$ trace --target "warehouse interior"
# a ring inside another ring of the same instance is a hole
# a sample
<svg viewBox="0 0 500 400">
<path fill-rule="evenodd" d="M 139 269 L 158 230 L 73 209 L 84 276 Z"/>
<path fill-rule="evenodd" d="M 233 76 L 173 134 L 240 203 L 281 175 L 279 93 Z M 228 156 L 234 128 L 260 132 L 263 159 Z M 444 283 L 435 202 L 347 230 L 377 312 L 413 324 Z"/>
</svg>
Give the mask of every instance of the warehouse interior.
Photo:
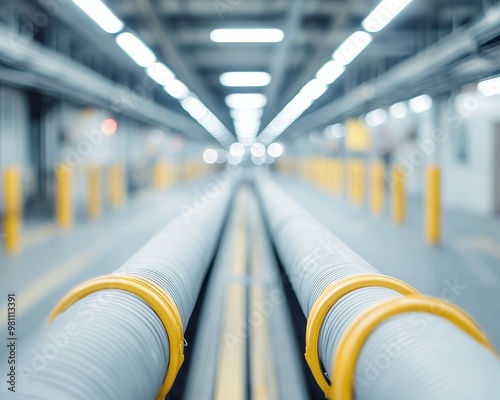
<svg viewBox="0 0 500 400">
<path fill-rule="evenodd" d="M 321 400 L 490 400 L 500 398 L 500 169 L 500 0 L 0 0 L 0 374 L 0 399 L 41 400 Z"/>
</svg>

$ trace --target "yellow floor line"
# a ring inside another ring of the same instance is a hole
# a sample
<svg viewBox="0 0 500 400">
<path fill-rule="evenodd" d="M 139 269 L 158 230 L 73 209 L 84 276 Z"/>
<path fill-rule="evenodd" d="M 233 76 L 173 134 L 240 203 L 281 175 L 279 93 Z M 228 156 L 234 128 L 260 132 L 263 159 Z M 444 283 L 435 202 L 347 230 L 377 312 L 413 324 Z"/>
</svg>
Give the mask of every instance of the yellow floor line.
<svg viewBox="0 0 500 400">
<path fill-rule="evenodd" d="M 20 317 L 28 311 L 54 290 L 61 286 L 82 271 L 87 267 L 106 251 L 109 250 L 109 242 L 101 242 L 96 245 L 88 249 L 77 254 L 46 273 L 42 277 L 26 287 L 17 295 L 17 316 Z M 1 309 L 6 309 L 5 303 Z"/>
<path fill-rule="evenodd" d="M 260 283 L 263 271 L 262 255 L 258 237 L 254 236 L 252 248 L 252 273 L 254 280 L 251 292 L 251 307 L 250 311 L 251 335 L 251 381 L 252 389 L 251 391 L 253 400 L 274 400 L 279 398 L 272 354 L 269 340 L 268 319 L 269 315 L 264 312 L 262 307 L 265 303 L 266 295 L 265 287 Z"/>
<path fill-rule="evenodd" d="M 227 290 L 226 307 L 219 352 L 218 364 L 214 395 L 214 400 L 244 400 L 246 392 L 245 381 L 246 347 L 246 337 L 241 334 L 242 322 L 246 320 L 246 305 L 245 284 L 233 282 L 229 284 Z M 245 222 L 242 208 L 239 202 L 238 217 L 232 260 L 231 273 L 233 278 L 240 278 L 245 274 L 246 260 L 246 241 Z"/>
<path fill-rule="evenodd" d="M 50 222 L 42 225 L 38 227 L 23 233 L 22 240 L 22 247 L 27 248 L 33 246 L 46 240 L 55 235 L 58 231 L 56 224 L 54 222 Z"/>
</svg>

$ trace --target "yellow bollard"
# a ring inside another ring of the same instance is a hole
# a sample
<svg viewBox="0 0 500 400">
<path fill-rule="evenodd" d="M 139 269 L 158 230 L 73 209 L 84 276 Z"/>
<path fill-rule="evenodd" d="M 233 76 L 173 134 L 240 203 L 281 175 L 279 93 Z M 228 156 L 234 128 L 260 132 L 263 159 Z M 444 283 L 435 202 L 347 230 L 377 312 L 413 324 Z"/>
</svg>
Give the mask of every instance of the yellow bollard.
<svg viewBox="0 0 500 400">
<path fill-rule="evenodd" d="M 351 200 L 354 204 L 359 205 L 363 204 L 365 195 L 365 163 L 361 160 L 349 160 L 349 196 Z"/>
<path fill-rule="evenodd" d="M 392 175 L 391 187 L 392 193 L 393 219 L 395 223 L 400 224 L 404 223 L 405 217 L 405 181 L 404 171 L 401 166 L 396 166 L 393 168 Z"/>
<path fill-rule="evenodd" d="M 371 208 L 373 215 L 380 215 L 383 211 L 384 207 L 385 193 L 385 167 L 382 161 L 378 160 L 373 162 L 371 170 L 371 197 L 372 195 Z"/>
<path fill-rule="evenodd" d="M 109 172 L 109 199 L 110 205 L 114 208 L 121 206 L 125 200 L 125 186 L 123 168 L 120 164 L 115 164 L 110 167 Z"/>
<path fill-rule="evenodd" d="M 441 175 L 439 165 L 430 165 L 427 170 L 427 186 L 425 202 L 425 237 L 428 244 L 432 245 L 436 245 L 440 242 L 441 236 L 441 202 L 440 197 Z"/>
<path fill-rule="evenodd" d="M 6 252 L 12 254 L 18 253 L 21 248 L 21 243 L 22 209 L 22 196 L 20 170 L 16 167 L 7 167 L 4 173 L 4 203 L 5 207 L 4 214 L 4 247 Z"/>
<path fill-rule="evenodd" d="M 155 188 L 164 188 L 168 186 L 169 182 L 169 169 L 168 164 L 164 161 L 158 161 L 155 166 L 153 172 L 153 183 Z"/>
<path fill-rule="evenodd" d="M 64 165 L 58 165 L 56 168 L 56 217 L 59 228 L 68 229 L 73 225 L 74 217 L 73 195 L 72 190 L 72 170 Z"/>
<path fill-rule="evenodd" d="M 88 215 L 91 219 L 97 219 L 101 214 L 101 171 L 100 167 L 96 166 L 90 166 L 88 172 L 88 205 L 87 209 Z"/>
</svg>

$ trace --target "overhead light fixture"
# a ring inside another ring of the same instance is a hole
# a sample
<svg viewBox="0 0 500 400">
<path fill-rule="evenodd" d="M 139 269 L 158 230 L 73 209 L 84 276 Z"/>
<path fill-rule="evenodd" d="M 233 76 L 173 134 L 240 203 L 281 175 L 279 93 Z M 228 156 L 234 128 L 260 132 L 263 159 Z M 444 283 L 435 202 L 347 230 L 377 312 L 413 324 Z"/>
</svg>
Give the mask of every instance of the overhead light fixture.
<svg viewBox="0 0 500 400">
<path fill-rule="evenodd" d="M 407 114 L 407 106 L 405 102 L 400 102 L 391 106 L 389 110 L 391 114 L 394 118 L 399 119 L 404 118 Z"/>
<path fill-rule="evenodd" d="M 345 136 L 346 131 L 344 125 L 340 123 L 336 123 L 338 124 L 331 125 L 326 128 L 325 129 L 325 134 L 329 137 L 335 139 L 340 139 Z"/>
<path fill-rule="evenodd" d="M 330 85 L 336 80 L 343 74 L 345 70 L 345 66 L 337 61 L 333 60 L 328 62 L 317 72 L 316 77 L 321 82 L 326 85 Z"/>
<path fill-rule="evenodd" d="M 159 62 L 155 62 L 155 63 L 148 67 L 146 70 L 147 75 L 156 82 L 161 85 L 166 85 L 167 83 L 175 78 L 175 74 L 165 65 Z"/>
<path fill-rule="evenodd" d="M 496 78 L 489 79 L 478 83 L 477 88 L 480 93 L 485 96 L 488 97 L 500 94 L 500 77 L 496 77 Z"/>
<path fill-rule="evenodd" d="M 258 143 L 254 143 L 251 147 L 250 152 L 254 157 L 261 157 L 265 155 L 266 151 L 266 147 L 261 143 L 257 142 Z"/>
<path fill-rule="evenodd" d="M 385 27 L 402 11 L 407 7 L 411 0 L 383 0 L 368 16 L 362 23 L 363 28 L 367 31 L 373 33 L 381 31 Z"/>
<path fill-rule="evenodd" d="M 255 29 L 219 29 L 213 30 L 210 34 L 210 38 L 213 42 L 222 43 L 272 43 L 281 42 L 284 38 L 284 33 L 282 30 L 273 28 L 267 28 L 263 29 L 257 28 Z"/>
<path fill-rule="evenodd" d="M 310 100 L 314 101 L 315 100 L 322 96 L 325 92 L 327 90 L 328 86 L 318 79 L 314 79 L 310 81 L 302 88 L 302 89 L 299 94 Z"/>
<path fill-rule="evenodd" d="M 377 109 L 371 112 L 370 112 L 366 115 L 365 120 L 368 125 L 372 127 L 377 127 L 381 125 L 387 121 L 387 111 L 383 109 Z"/>
<path fill-rule="evenodd" d="M 171 96 L 177 99 L 182 99 L 186 98 L 189 94 L 190 92 L 188 88 L 179 80 L 178 79 L 174 79 L 170 81 L 164 86 L 164 90 Z"/>
<path fill-rule="evenodd" d="M 428 95 L 422 95 L 414 98 L 409 101 L 409 106 L 411 111 L 415 113 L 421 113 L 427 111 L 431 109 L 433 104 L 432 98 Z"/>
<path fill-rule="evenodd" d="M 267 98 L 265 95 L 261 94 L 254 93 L 250 94 L 232 94 L 225 97 L 226 104 L 229 108 L 238 109 L 244 108 L 245 109 L 257 109 L 261 108 L 265 106 L 267 102 Z"/>
<path fill-rule="evenodd" d="M 217 161 L 218 157 L 218 151 L 213 148 L 208 148 L 204 150 L 203 155 L 203 159 L 206 164 L 213 164 Z"/>
<path fill-rule="evenodd" d="M 221 84 L 228 87 L 260 87 L 267 86 L 271 81 L 271 75 L 266 72 L 228 72 L 222 74 L 219 79 Z"/>
<path fill-rule="evenodd" d="M 267 149 L 267 152 L 271 157 L 276 158 L 280 157 L 284 152 L 284 147 L 281 143 L 275 142 L 269 145 Z"/>
<path fill-rule="evenodd" d="M 127 32 L 121 34 L 116 37 L 116 42 L 121 49 L 137 64 L 142 67 L 148 67 L 155 63 L 156 59 L 155 55 L 141 40 L 131 33 Z"/>
<path fill-rule="evenodd" d="M 120 32 L 124 27 L 123 22 L 113 14 L 105 4 L 98 0 L 73 0 L 74 3 L 83 11 L 98 25 L 106 32 L 112 34 Z"/>
<path fill-rule="evenodd" d="M 370 44 L 372 40 L 372 36 L 368 33 L 363 31 L 357 31 L 347 38 L 332 55 L 333 59 L 338 62 L 344 66 L 349 64 Z"/>
<path fill-rule="evenodd" d="M 231 109 L 230 112 L 231 117 L 236 121 L 246 121 L 259 120 L 262 118 L 263 114 L 263 109 L 253 108 L 249 109 Z"/>
</svg>

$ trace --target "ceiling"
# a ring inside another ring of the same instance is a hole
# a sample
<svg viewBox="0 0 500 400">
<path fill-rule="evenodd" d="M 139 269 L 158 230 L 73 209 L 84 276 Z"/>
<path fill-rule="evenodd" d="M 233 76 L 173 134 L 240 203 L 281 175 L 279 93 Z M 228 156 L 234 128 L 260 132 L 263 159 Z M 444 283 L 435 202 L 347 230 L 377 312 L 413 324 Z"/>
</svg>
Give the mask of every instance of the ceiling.
<svg viewBox="0 0 500 400">
<path fill-rule="evenodd" d="M 332 53 L 350 34 L 359 29 L 362 21 L 379 4 L 379 0 L 102 0 L 127 26 L 155 52 L 158 58 L 172 69 L 176 74 L 230 130 L 234 131 L 228 109 L 224 102 L 225 96 L 232 93 L 263 93 L 268 97 L 260 131 L 269 123 L 331 57 Z M 340 79 L 330 86 L 328 90 L 304 115 L 338 99 L 355 87 L 380 75 L 478 17 L 500 0 L 413 0 L 403 12 L 386 28 L 374 36 L 373 42 L 347 69 Z M 215 43 L 210 40 L 210 31 L 219 28 L 282 28 L 286 38 L 280 43 L 240 44 Z M 219 83 L 219 75 L 231 71 L 266 71 L 273 77 L 270 85 L 260 88 L 226 88 Z M 90 37 L 89 22 L 83 14 L 69 14 L 65 22 L 70 28 Z M 94 41 L 89 46 L 114 47 L 113 38 L 107 37 L 97 28 L 92 34 Z M 163 94 L 155 98 L 177 112 L 185 112 Z M 136 68 L 117 56 L 111 56 L 116 60 L 117 68 L 127 69 Z M 30 0 L 31 3 L 45 4 L 44 0 Z M 60 18 L 67 12 L 63 10 L 56 15 Z"/>
</svg>

